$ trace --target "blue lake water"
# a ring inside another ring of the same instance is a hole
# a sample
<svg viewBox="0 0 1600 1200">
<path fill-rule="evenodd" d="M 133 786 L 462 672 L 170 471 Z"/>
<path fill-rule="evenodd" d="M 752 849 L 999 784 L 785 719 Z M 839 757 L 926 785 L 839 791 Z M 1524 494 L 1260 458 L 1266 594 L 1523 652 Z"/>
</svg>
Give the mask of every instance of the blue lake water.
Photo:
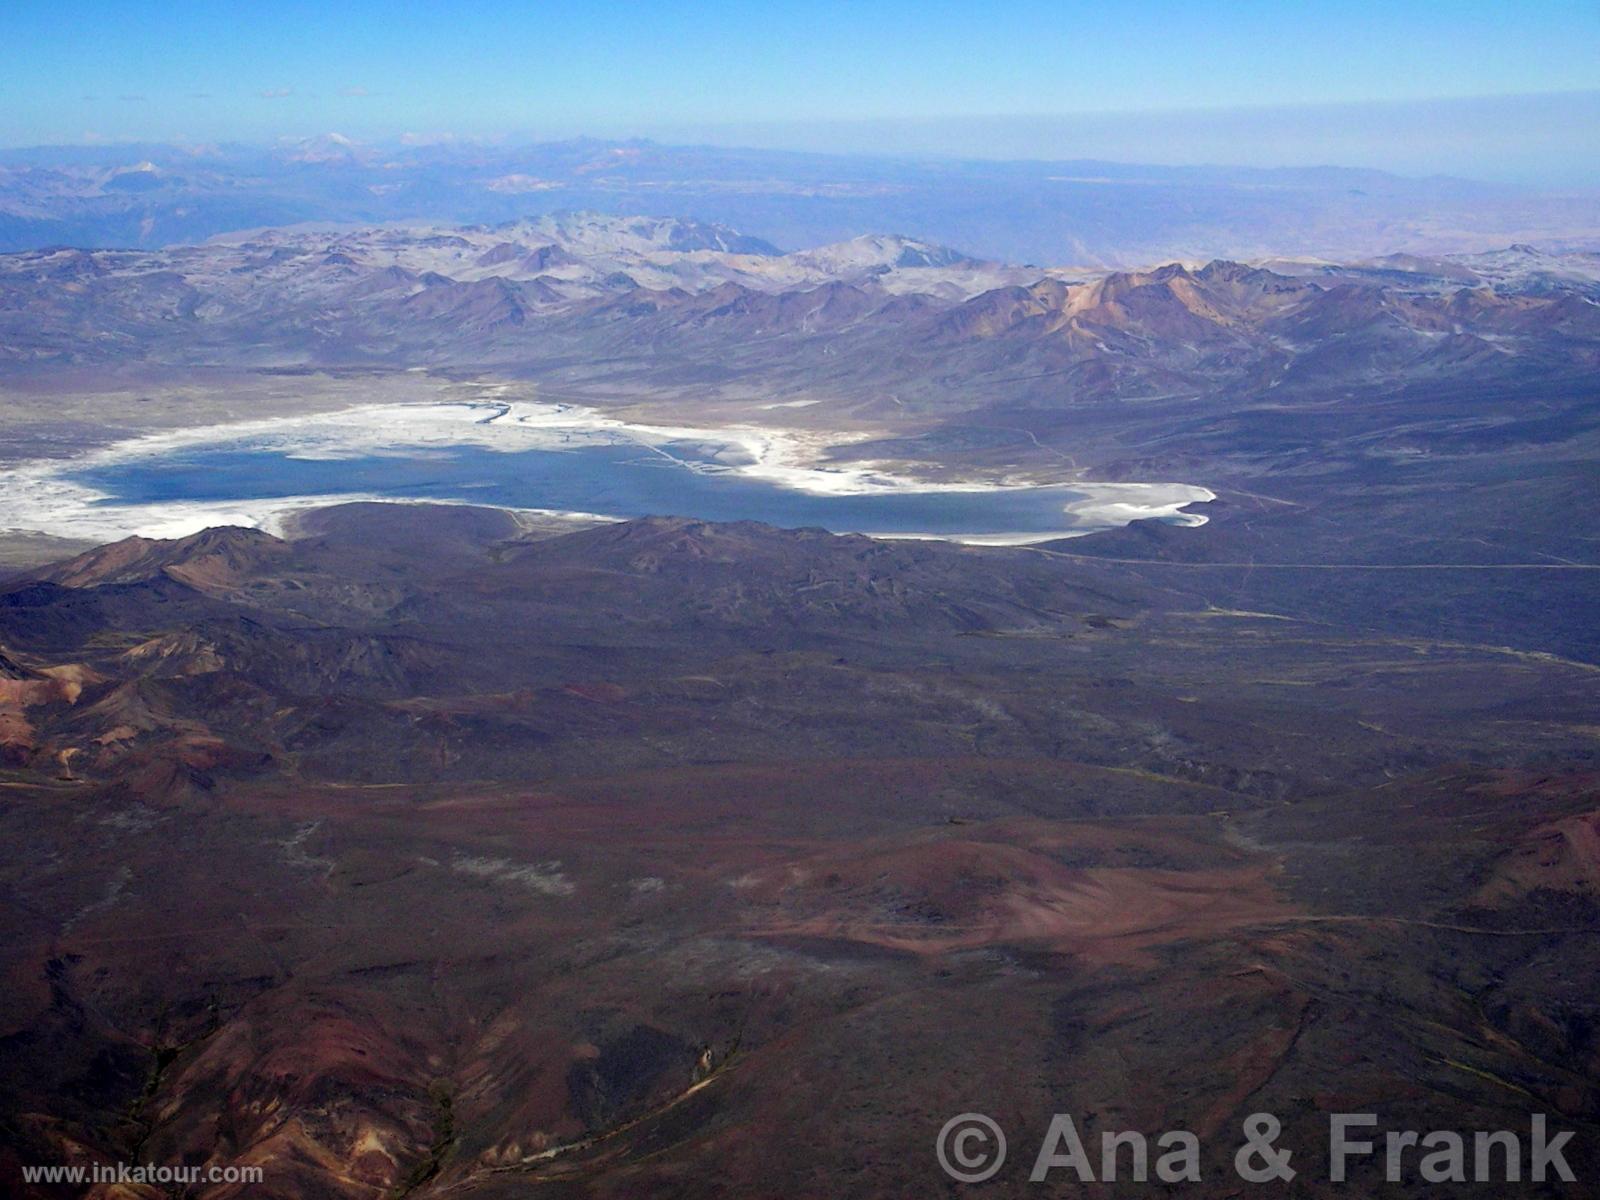
<svg viewBox="0 0 1600 1200">
<path fill-rule="evenodd" d="M 786 527 L 818 526 L 836 532 L 911 533 L 952 536 L 994 533 L 1063 533 L 1083 529 L 1062 507 L 1084 494 L 1067 487 L 1036 487 L 984 492 L 906 492 L 857 495 L 815 495 L 724 470 L 693 470 L 679 462 L 633 445 L 597 445 L 570 449 L 503 452 L 467 446 L 412 455 L 330 459 L 294 458 L 275 450 L 236 445 L 127 461 L 77 472 L 73 478 L 107 494 L 101 503 L 144 504 L 172 501 L 230 501 L 325 496 L 356 491 L 409 500 L 455 500 L 487 505 L 596 513 L 611 516 L 677 515 L 717 521 L 750 519 Z"/>
</svg>

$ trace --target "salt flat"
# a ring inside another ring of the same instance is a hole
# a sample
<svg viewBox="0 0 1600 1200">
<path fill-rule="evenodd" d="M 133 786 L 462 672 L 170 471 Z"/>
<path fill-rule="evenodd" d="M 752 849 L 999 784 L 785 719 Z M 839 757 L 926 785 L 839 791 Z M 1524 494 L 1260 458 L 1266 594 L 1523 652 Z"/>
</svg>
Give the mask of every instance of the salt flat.
<svg viewBox="0 0 1600 1200">
<path fill-rule="evenodd" d="M 25 461 L 0 480 L 0 506 L 10 530 L 89 540 L 128 536 L 175 537 L 220 524 L 282 531 L 295 513 L 320 505 L 363 500 L 424 498 L 432 502 L 480 502 L 476 488 L 489 486 L 492 477 L 455 476 L 456 492 L 434 490 L 419 498 L 405 490 L 401 466 L 464 453 L 525 454 L 624 448 L 660 458 L 659 464 L 689 473 L 679 482 L 692 489 L 719 479 L 766 486 L 743 494 L 752 498 L 780 493 L 831 498 L 941 497 L 947 509 L 961 510 L 957 497 L 1053 497 L 1060 521 L 1039 529 L 973 528 L 966 517 L 959 529 L 922 528 L 903 514 L 876 530 L 870 509 L 853 508 L 817 518 L 858 531 L 898 536 L 941 536 L 983 544 L 1024 544 L 1154 517 L 1198 525 L 1205 518 L 1179 510 L 1214 498 L 1209 489 L 1182 483 L 1101 483 L 1070 478 L 1048 483 L 997 473 L 950 478 L 939 463 L 827 462 L 833 448 L 872 436 L 745 423 L 714 427 L 629 421 L 591 406 L 528 399 L 510 385 L 478 385 L 470 399 L 378 404 L 149 432 L 62 458 Z M 383 471 L 365 473 L 368 486 L 268 494 L 241 483 L 238 494 L 228 494 L 226 464 L 216 461 L 201 498 L 146 490 L 140 476 L 215 450 L 264 455 L 289 463 L 389 463 L 396 477 L 392 484 Z M 641 515 L 621 497 L 593 509 L 569 501 L 558 485 L 535 504 L 518 504 L 516 494 L 498 496 L 496 501 L 537 512 L 596 520 Z M 737 503 L 714 514 L 727 518 L 771 516 L 771 508 L 740 509 Z M 657 488 L 635 505 L 675 502 Z M 114 476 L 123 487 L 108 491 L 104 481 Z"/>
</svg>

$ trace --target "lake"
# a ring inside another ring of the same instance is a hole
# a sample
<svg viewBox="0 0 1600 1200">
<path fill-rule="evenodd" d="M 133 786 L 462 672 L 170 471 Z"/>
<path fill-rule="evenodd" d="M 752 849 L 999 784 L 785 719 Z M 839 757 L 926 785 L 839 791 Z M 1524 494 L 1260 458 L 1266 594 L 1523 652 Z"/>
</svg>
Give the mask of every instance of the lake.
<svg viewBox="0 0 1600 1200">
<path fill-rule="evenodd" d="M 241 445 L 180 450 L 84 468 L 66 476 L 103 494 L 98 505 L 155 505 L 174 502 L 221 502 L 328 497 L 357 493 L 416 501 L 464 501 L 482 505 L 589 513 L 621 518 L 668 514 L 717 521 L 748 519 L 785 527 L 821 527 L 831 531 L 951 537 L 1016 534 L 1039 536 L 1074 533 L 1118 523 L 1078 518 L 1063 509 L 1092 492 L 1058 485 L 977 491 L 889 490 L 849 494 L 814 494 L 692 458 L 691 452 L 625 444 L 601 444 L 564 449 L 492 450 L 472 445 L 350 457 L 301 457 L 279 450 Z"/>
</svg>

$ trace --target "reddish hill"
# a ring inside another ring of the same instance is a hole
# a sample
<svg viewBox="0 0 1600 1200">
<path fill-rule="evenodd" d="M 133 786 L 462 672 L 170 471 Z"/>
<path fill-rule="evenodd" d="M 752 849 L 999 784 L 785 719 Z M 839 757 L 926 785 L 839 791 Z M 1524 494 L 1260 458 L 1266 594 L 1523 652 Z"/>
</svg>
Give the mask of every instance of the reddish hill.
<svg viewBox="0 0 1600 1200">
<path fill-rule="evenodd" d="M 288 548 L 284 542 L 259 530 L 237 527 L 209 528 L 184 538 L 168 540 L 133 537 L 101 547 L 57 565 L 32 574 L 31 578 L 76 588 L 145 581 L 162 575 L 203 592 L 226 592 L 245 579 L 284 561 Z"/>
</svg>

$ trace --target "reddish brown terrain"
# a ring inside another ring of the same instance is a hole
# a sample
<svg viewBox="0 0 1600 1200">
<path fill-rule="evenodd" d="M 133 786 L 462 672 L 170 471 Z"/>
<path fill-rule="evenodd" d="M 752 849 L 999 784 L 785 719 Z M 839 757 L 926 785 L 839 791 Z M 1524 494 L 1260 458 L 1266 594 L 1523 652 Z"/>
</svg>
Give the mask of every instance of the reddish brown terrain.
<svg viewBox="0 0 1600 1200">
<path fill-rule="evenodd" d="M 1506 582 L 1399 572 L 1330 592 L 1226 565 L 1272 518 L 1234 506 L 1202 530 L 1132 529 L 1037 550 L 988 550 L 652 518 L 538 540 L 486 509 L 354 506 L 315 513 L 292 541 L 226 528 L 174 542 L 130 540 L 12 581 L 0 591 L 0 811 L 5 1003 L 0 1010 L 0 1172 L 41 1161 L 260 1164 L 264 1184 L 194 1191 L 209 1197 L 937 1196 L 962 1192 L 936 1165 L 933 1138 L 949 1115 L 979 1109 L 1002 1123 L 1014 1152 L 988 1194 L 1040 1195 L 1026 1174 L 1051 1113 L 1071 1113 L 1085 1131 L 1193 1129 L 1206 1145 L 1204 1197 L 1240 1194 L 1228 1164 L 1245 1114 L 1277 1112 L 1303 1171 L 1293 1195 L 1353 1194 L 1325 1181 L 1326 1113 L 1373 1110 L 1393 1128 L 1524 1128 L 1533 1111 L 1578 1134 L 1570 1160 L 1592 1190 L 1600 1144 L 1600 866 L 1596 667 L 1579 658 L 1415 631 L 1408 604 L 1490 612 Z M 1422 1194 L 1359 1166 L 1360 1194 Z"/>
</svg>

